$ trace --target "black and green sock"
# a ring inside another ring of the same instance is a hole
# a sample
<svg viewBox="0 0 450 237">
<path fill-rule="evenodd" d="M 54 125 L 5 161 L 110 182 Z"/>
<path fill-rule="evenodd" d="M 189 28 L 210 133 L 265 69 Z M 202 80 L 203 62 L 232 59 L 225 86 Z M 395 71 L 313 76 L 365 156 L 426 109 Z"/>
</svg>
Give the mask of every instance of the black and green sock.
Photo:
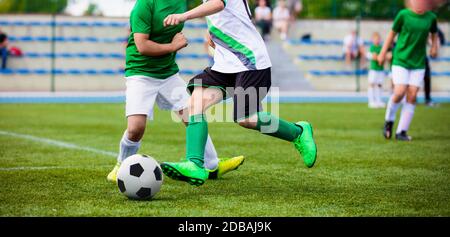
<svg viewBox="0 0 450 237">
<path fill-rule="evenodd" d="M 295 140 L 296 138 L 302 134 L 303 130 L 301 127 L 291 122 L 286 121 L 271 114 L 267 112 L 258 112 L 258 120 L 256 129 L 264 134 L 282 139 L 291 142 Z"/>
</svg>

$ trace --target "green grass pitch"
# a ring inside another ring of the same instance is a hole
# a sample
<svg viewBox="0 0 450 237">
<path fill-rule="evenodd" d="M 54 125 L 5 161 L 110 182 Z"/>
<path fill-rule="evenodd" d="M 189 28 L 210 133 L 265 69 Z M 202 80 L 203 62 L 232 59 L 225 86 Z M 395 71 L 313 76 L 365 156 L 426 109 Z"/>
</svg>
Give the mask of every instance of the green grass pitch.
<svg viewBox="0 0 450 237">
<path fill-rule="evenodd" d="M 418 106 L 410 134 L 415 138 L 409 143 L 386 141 L 381 135 L 384 110 L 369 110 L 365 104 L 282 104 L 280 108 L 282 117 L 291 121 L 308 120 L 313 124 L 319 151 L 318 161 L 312 170 L 305 167 L 291 144 L 241 128 L 231 123 L 212 123 L 209 128 L 219 154 L 223 156 L 246 155 L 246 163 L 237 171 L 229 174 L 219 181 L 209 181 L 199 189 L 184 183 L 170 180 L 166 177 L 160 192 L 153 201 L 130 201 L 121 194 L 116 186 L 106 181 L 106 176 L 115 163 L 115 157 L 50 145 L 27 139 L 5 135 L 4 131 L 51 139 L 113 152 L 117 152 L 118 142 L 125 127 L 124 104 L 42 104 L 38 105 L 4 104 L 0 106 L 0 168 L 0 216 L 450 216 L 450 105 L 446 104 L 437 109 Z M 182 124 L 173 123 L 168 112 L 156 111 L 155 121 L 149 124 L 140 153 L 148 154 L 160 161 L 175 161 L 181 159 L 185 149 L 185 130 Z"/>
</svg>

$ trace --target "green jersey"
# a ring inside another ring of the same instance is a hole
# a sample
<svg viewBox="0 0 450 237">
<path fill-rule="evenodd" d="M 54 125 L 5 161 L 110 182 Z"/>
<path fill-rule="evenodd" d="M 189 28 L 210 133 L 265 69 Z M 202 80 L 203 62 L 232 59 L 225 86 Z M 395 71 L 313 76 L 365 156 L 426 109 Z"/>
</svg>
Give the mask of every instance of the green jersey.
<svg viewBox="0 0 450 237">
<path fill-rule="evenodd" d="M 128 44 L 126 51 L 126 63 L 125 76 L 127 77 L 136 75 L 153 77 L 159 79 L 165 79 L 177 73 L 179 69 L 175 61 L 176 52 L 160 56 L 145 56 L 140 54 L 135 43 L 134 38 L 135 33 L 149 34 L 149 40 L 162 44 L 170 43 L 175 35 L 183 30 L 183 24 L 167 27 L 163 27 L 163 21 L 168 15 L 173 14 L 182 13 L 186 11 L 186 0 L 138 0 L 135 5 L 131 13 L 130 22 L 131 33 L 129 37 Z"/>
<path fill-rule="evenodd" d="M 398 33 L 398 38 L 394 53 L 393 64 L 408 69 L 425 69 L 426 50 L 426 46 L 429 35 L 429 33 L 437 33 L 437 19 L 435 13 L 429 12 L 419 15 L 409 9 L 404 9 L 399 12 L 394 21 L 392 28 L 394 32 Z"/>
<path fill-rule="evenodd" d="M 371 59 L 370 66 L 370 68 L 371 70 L 382 71 L 384 70 L 384 66 L 383 65 L 379 65 L 377 60 Z M 373 54 L 377 54 L 378 56 L 381 51 L 382 47 L 379 45 L 373 45 L 370 48 L 370 52 Z"/>
</svg>

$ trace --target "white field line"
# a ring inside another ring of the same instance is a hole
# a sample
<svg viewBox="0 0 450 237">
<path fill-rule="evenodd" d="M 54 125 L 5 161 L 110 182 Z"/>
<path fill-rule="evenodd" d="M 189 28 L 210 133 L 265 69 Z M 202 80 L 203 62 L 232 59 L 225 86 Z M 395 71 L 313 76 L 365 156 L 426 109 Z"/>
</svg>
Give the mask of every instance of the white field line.
<svg viewBox="0 0 450 237">
<path fill-rule="evenodd" d="M 75 150 L 80 150 L 103 155 L 111 157 L 117 157 L 117 153 L 112 152 L 85 146 L 81 146 L 74 144 L 60 141 L 46 138 L 38 137 L 30 135 L 11 132 L 0 130 L 0 135 L 13 137 L 33 141 L 39 143 L 70 149 Z M 55 169 L 76 168 L 78 167 L 73 167 L 65 166 L 67 167 L 49 166 L 43 167 L 18 167 L 0 168 L 0 171 L 15 170 L 36 170 Z"/>
<path fill-rule="evenodd" d="M 88 169 L 103 168 L 112 167 L 110 166 L 102 165 L 100 166 L 89 167 L 81 166 L 39 166 L 31 167 L 27 166 L 17 167 L 7 167 L 1 168 L 0 166 L 0 171 L 12 171 L 31 170 L 47 170 L 66 169 Z"/>
</svg>

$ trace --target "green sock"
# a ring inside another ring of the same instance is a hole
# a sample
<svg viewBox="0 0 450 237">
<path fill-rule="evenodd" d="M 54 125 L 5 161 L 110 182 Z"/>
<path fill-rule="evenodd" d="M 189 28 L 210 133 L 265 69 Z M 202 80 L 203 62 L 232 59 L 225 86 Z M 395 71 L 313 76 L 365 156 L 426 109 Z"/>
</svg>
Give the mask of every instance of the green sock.
<svg viewBox="0 0 450 237">
<path fill-rule="evenodd" d="M 207 140 L 208 132 L 208 126 L 204 114 L 196 114 L 198 115 L 193 115 L 189 117 L 189 121 L 186 132 L 186 158 L 190 161 L 194 162 L 199 167 L 203 168 L 204 164 L 204 159 L 205 145 Z"/>
<path fill-rule="evenodd" d="M 302 134 L 302 127 L 298 126 L 291 122 L 286 121 L 271 114 L 267 112 L 260 112 L 256 115 L 258 115 L 258 120 L 256 130 L 268 135 L 292 142 L 299 136 Z M 278 127 L 277 125 L 278 122 Z"/>
</svg>

